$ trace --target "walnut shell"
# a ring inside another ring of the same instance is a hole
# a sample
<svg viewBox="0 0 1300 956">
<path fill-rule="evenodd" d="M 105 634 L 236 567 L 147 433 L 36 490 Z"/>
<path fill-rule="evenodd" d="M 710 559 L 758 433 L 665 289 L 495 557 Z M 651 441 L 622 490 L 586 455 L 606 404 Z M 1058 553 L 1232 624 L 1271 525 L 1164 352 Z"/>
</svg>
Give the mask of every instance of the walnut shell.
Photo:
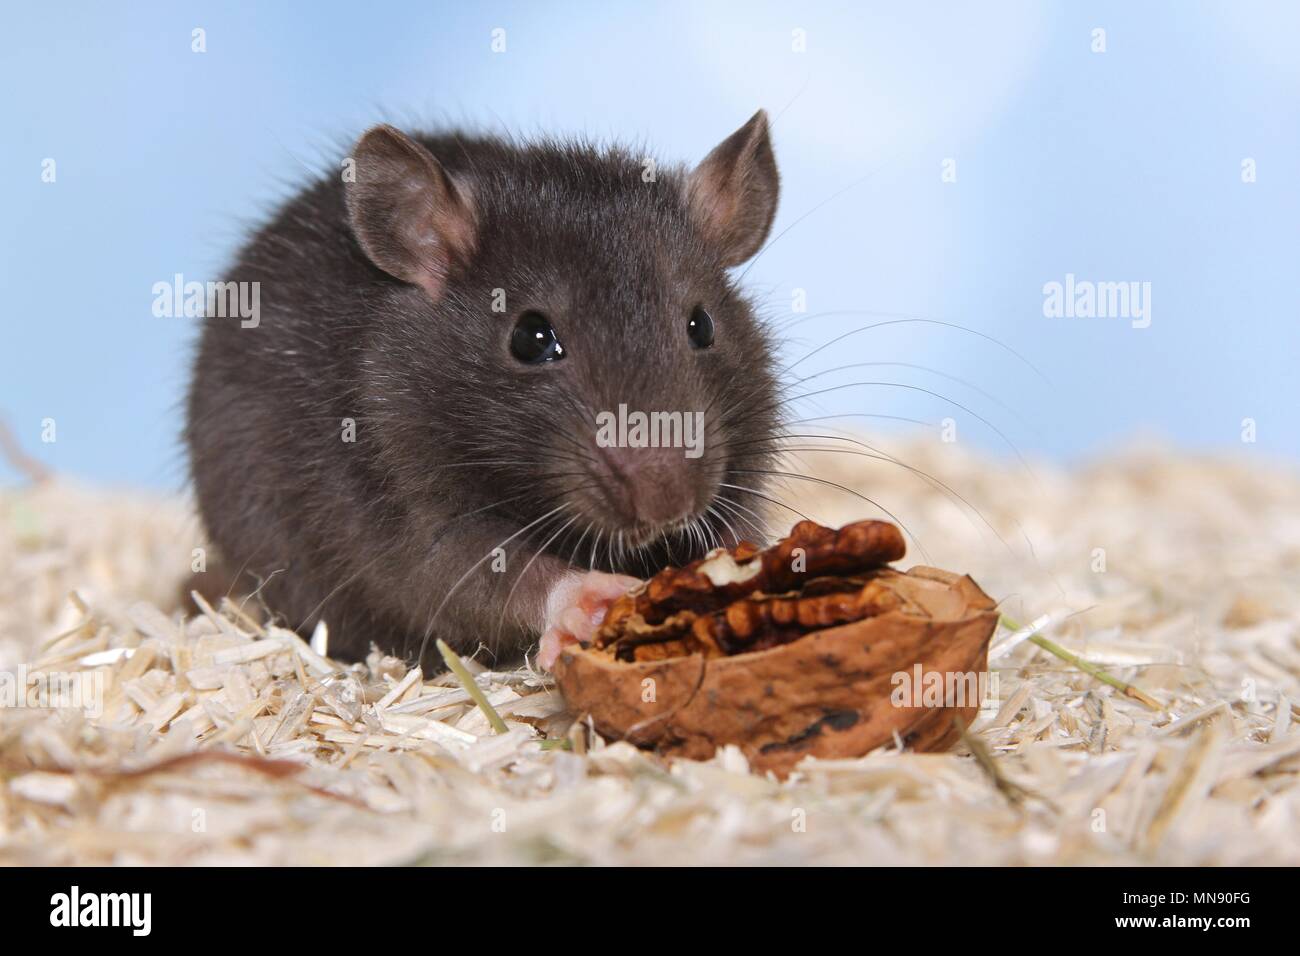
<svg viewBox="0 0 1300 956">
<path fill-rule="evenodd" d="M 803 757 L 840 758 L 861 756 L 897 737 L 911 750 L 942 750 L 956 741 L 955 715 L 970 723 L 979 707 L 978 692 L 927 706 L 900 706 L 895 703 L 896 675 L 903 674 L 914 687 L 917 664 L 923 679 L 933 672 L 950 684 L 949 675 L 981 675 L 987 668 L 987 647 L 998 618 L 994 603 L 969 577 L 917 566 L 906 573 L 887 570 L 877 579 L 899 598 L 899 607 L 869 618 L 813 632 L 771 649 L 713 658 L 698 654 L 624 664 L 600 649 L 572 646 L 562 651 L 553 671 L 572 712 L 590 715 L 601 734 L 655 749 L 663 755 L 707 760 L 723 744 L 739 745 L 754 768 L 785 776 Z"/>
</svg>

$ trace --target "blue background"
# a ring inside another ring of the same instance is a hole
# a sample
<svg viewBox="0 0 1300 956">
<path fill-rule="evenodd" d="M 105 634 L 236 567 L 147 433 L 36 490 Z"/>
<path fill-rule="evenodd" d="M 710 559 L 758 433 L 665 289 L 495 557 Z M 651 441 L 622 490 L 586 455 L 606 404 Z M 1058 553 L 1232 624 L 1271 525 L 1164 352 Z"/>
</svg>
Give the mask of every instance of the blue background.
<svg viewBox="0 0 1300 956">
<path fill-rule="evenodd" d="M 1039 368 L 1045 378 L 987 340 L 942 326 L 908 323 L 856 334 L 798 367 L 801 373 L 856 362 L 919 363 L 939 372 L 885 365 L 818 379 L 821 386 L 860 379 L 899 381 L 941 392 L 996 424 L 1025 454 L 1075 460 L 1147 435 L 1224 454 L 1300 458 L 1295 373 L 1300 341 L 1295 280 L 1300 241 L 1300 3 L 703 4 L 421 3 L 10 4 L 0 39 L 0 207 L 5 225 L 0 243 L 0 412 L 32 455 L 75 476 L 165 488 L 183 487 L 186 469 L 177 436 L 195 320 L 153 317 L 151 285 L 171 278 L 218 279 L 245 229 L 310 171 L 334 162 L 359 131 L 377 120 L 579 133 L 650 143 L 661 158 L 695 161 L 760 106 L 768 108 L 784 186 L 775 242 L 745 276 L 774 322 L 791 320 L 792 289 L 806 289 L 809 313 L 786 333 L 788 361 L 852 328 L 906 314 L 959 323 L 1003 341 Z M 1069 273 L 1096 280 L 1152 283 L 1152 327 L 1134 330 L 1126 319 L 1045 319 L 1042 286 Z M 956 409 L 922 392 L 866 386 L 830 393 L 803 415 L 865 413 L 938 421 Z M 1004 455 L 1008 446 L 969 416 L 961 435 Z M 1244 417 L 1258 421 L 1258 444 L 1240 443 Z M 41 419 L 57 420 L 57 443 L 40 443 Z M 207 53 L 191 53 L 192 28 L 206 29 Z M 57 160 L 57 183 L 41 183 L 43 159 Z M 1259 181 L 1243 184 L 1240 162 L 1255 159 Z M 941 182 L 943 159 L 957 160 L 957 183 Z M 491 52 L 491 30 L 506 29 L 506 53 Z M 1106 29 L 1106 53 L 1090 52 L 1095 27 Z M 792 51 L 793 29 L 806 30 L 807 52 Z"/>
</svg>

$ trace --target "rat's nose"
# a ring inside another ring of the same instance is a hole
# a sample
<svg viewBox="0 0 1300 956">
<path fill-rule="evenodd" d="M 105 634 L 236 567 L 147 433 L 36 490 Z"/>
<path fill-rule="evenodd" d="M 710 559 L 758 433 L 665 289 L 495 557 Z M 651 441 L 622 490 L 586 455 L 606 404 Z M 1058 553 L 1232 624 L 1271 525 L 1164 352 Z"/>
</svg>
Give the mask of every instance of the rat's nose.
<svg viewBox="0 0 1300 956">
<path fill-rule="evenodd" d="M 611 479 L 608 483 L 612 502 L 626 522 L 643 525 L 660 526 L 688 517 L 695 510 L 695 494 L 689 471 L 690 463 L 681 448 L 661 447 L 615 447 L 598 447 L 598 453 L 607 465 Z"/>
</svg>

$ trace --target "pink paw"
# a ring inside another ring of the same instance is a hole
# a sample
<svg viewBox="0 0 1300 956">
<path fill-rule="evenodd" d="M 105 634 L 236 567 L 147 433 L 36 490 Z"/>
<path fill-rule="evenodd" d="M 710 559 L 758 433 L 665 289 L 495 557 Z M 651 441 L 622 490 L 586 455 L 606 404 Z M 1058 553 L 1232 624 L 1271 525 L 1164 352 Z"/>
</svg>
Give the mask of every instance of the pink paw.
<svg viewBox="0 0 1300 956">
<path fill-rule="evenodd" d="M 537 661 L 540 667 L 550 670 L 564 646 L 576 643 L 587 644 L 592 641 L 610 606 L 614 601 L 642 582 L 634 577 L 598 572 L 575 572 L 562 579 L 551 591 L 547 601 L 545 627 L 541 638 Z"/>
</svg>

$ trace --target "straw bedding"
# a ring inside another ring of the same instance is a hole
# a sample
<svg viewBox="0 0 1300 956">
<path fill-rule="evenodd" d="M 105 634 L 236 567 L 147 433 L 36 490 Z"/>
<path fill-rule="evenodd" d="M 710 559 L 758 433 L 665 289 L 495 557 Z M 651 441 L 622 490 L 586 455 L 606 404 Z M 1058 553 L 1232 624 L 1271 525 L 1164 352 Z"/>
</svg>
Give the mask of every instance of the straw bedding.
<svg viewBox="0 0 1300 956">
<path fill-rule="evenodd" d="M 467 661 L 510 730 L 497 735 L 451 674 L 428 679 L 377 653 L 364 665 L 342 668 L 250 608 L 219 607 L 187 620 L 174 608 L 198 535 L 185 503 L 83 488 L 58 480 L 0 493 L 0 672 L 99 675 L 103 713 L 21 706 L 0 708 L 0 861 L 19 864 L 780 863 L 1170 863 L 1175 864 L 1300 863 L 1300 734 L 1292 708 L 1300 696 L 1300 480 L 1285 467 L 1243 459 L 1233 463 L 1156 450 L 1126 453 L 1072 472 L 978 459 L 953 446 L 918 442 L 889 449 L 979 507 L 982 518 L 912 471 L 848 454 L 802 454 L 800 469 L 845 483 L 889 508 L 911 532 L 909 560 L 971 573 L 1007 614 L 1158 700 L 1154 710 L 1005 628 L 994 637 L 990 697 L 964 744 L 948 755 L 919 755 L 886 748 L 857 761 L 807 762 L 784 784 L 750 773 L 740 753 L 722 750 L 711 761 L 664 763 L 623 743 L 607 744 L 570 720 L 545 676 L 526 669 L 495 673 Z M 825 524 L 881 514 L 863 501 L 825 487 L 797 482 L 780 493 L 792 506 Z M 773 514 L 778 529 L 795 516 Z"/>
</svg>

